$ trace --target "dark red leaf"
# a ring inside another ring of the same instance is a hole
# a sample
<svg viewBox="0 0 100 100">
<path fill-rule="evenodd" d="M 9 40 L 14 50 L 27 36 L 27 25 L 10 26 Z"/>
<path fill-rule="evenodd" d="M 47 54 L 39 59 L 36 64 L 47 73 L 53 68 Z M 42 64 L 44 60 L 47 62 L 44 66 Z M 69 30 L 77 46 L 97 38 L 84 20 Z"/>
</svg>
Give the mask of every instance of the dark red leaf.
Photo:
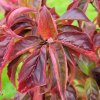
<svg viewBox="0 0 100 100">
<path fill-rule="evenodd" d="M 32 55 L 27 58 L 23 64 L 21 70 L 19 74 L 19 80 L 18 78 L 19 83 L 18 87 L 18 91 L 23 92 L 21 93 L 25 92 L 34 87 L 39 86 L 45 85 L 45 76 L 46 62 L 46 46 L 41 47 L 43 48 L 34 51 Z"/>
<path fill-rule="evenodd" d="M 16 9 L 10 13 L 7 19 L 7 26 L 10 27 L 11 27 L 12 24 L 17 17 L 21 14 L 23 14 L 27 12 L 34 11 L 30 8 L 25 7 L 21 7 Z"/>
<path fill-rule="evenodd" d="M 52 62 L 55 75 L 57 82 L 58 89 L 62 100 L 65 100 L 65 94 L 66 86 L 68 79 L 68 74 L 67 61 L 63 48 L 61 45 L 62 44 L 50 44 L 49 47 L 49 51 L 51 58 Z"/>
<path fill-rule="evenodd" d="M 78 7 L 79 8 L 84 12 L 85 12 L 88 6 L 88 3 L 91 1 L 89 0 L 77 0 L 73 1 L 68 7 L 68 10 L 71 9 Z"/>
<path fill-rule="evenodd" d="M 8 60 L 9 58 L 9 56 L 13 49 L 12 50 L 13 44 L 13 40 L 11 36 L 3 35 L 1 33 L 0 40 L 0 68 L 1 70 L 3 66 L 4 68 L 4 66 Z"/>
<path fill-rule="evenodd" d="M 92 45 L 87 35 L 83 33 L 79 32 L 65 32 L 60 34 L 57 36 L 57 41 L 62 43 L 68 47 L 74 50 L 87 56 L 91 59 L 96 61 L 97 59 L 96 55 L 94 51 L 93 44 Z"/>
<path fill-rule="evenodd" d="M 81 0 L 75 0 L 70 4 L 69 5 L 67 9 L 68 10 L 72 9 L 77 7 L 80 1 Z"/>
<path fill-rule="evenodd" d="M 70 50 L 66 47 L 64 45 L 64 50 L 66 54 L 68 60 L 68 64 L 70 68 L 71 71 L 70 84 L 72 83 L 75 77 L 75 72 L 76 68 L 74 67 L 76 67 L 75 63 L 74 58 L 72 55 L 71 50 Z"/>
<path fill-rule="evenodd" d="M 7 73 L 10 81 L 11 81 L 14 86 L 16 86 L 15 76 L 16 74 L 17 69 L 19 62 L 19 60 L 20 56 L 16 58 L 12 61 L 10 63 L 8 66 L 8 70 L 7 68 L 8 72 Z"/>
<path fill-rule="evenodd" d="M 78 7 L 84 11 L 85 12 L 88 6 L 88 2 L 89 4 L 90 0 L 80 0 L 79 5 L 78 3 Z"/>
<path fill-rule="evenodd" d="M 99 11 L 97 18 L 97 23 L 99 26 L 100 28 L 100 13 Z"/>
<path fill-rule="evenodd" d="M 27 36 L 29 37 L 25 37 L 16 42 L 14 46 L 14 49 L 11 55 L 11 59 L 13 59 L 22 54 L 30 50 L 31 49 L 38 47 L 41 41 L 41 39 L 35 36 Z"/>
<path fill-rule="evenodd" d="M 43 39 L 47 39 L 51 37 L 55 37 L 57 34 L 57 30 L 56 25 L 51 15 L 51 14 L 48 9 L 44 6 L 41 10 L 39 14 L 38 23 L 38 29 L 39 33 Z"/>
<path fill-rule="evenodd" d="M 69 32 L 78 31 L 82 32 L 82 29 L 72 25 L 59 25 L 58 28 L 59 31 L 64 32 Z"/>
<path fill-rule="evenodd" d="M 93 41 L 95 46 L 95 49 L 100 48 L 100 33 L 97 33 L 94 37 Z"/>
<path fill-rule="evenodd" d="M 96 29 L 96 25 L 95 25 L 91 22 L 86 22 L 84 26 L 84 33 L 86 33 L 91 40 L 92 40 L 94 33 Z"/>
<path fill-rule="evenodd" d="M 55 8 L 48 8 L 54 19 L 55 17 L 55 19 L 59 18 L 59 15 L 56 13 Z"/>
<path fill-rule="evenodd" d="M 82 12 L 82 10 L 78 8 L 74 8 L 74 9 L 69 10 L 62 15 L 58 20 L 74 20 L 85 21 L 89 21 L 89 20 L 86 15 Z"/>
<path fill-rule="evenodd" d="M 77 100 L 76 92 L 73 86 L 68 86 L 66 90 L 67 100 Z"/>
<path fill-rule="evenodd" d="M 9 60 L 10 55 L 13 49 L 12 46 L 13 48 L 13 44 L 14 40 L 11 36 L 3 35 L 5 34 L 0 34 L 0 91 L 2 87 L 2 82 L 1 78 L 3 69 L 5 65 L 6 65 Z"/>
</svg>

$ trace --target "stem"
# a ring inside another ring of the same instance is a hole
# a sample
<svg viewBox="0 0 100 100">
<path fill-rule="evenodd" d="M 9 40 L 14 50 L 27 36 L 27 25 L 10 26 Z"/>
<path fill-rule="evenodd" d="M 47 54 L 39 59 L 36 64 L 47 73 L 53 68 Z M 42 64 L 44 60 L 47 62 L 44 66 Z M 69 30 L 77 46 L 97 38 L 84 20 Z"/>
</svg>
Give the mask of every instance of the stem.
<svg viewBox="0 0 100 100">
<path fill-rule="evenodd" d="M 33 90 L 33 100 L 42 100 L 42 95 L 40 93 L 40 87 L 35 87 Z"/>
</svg>

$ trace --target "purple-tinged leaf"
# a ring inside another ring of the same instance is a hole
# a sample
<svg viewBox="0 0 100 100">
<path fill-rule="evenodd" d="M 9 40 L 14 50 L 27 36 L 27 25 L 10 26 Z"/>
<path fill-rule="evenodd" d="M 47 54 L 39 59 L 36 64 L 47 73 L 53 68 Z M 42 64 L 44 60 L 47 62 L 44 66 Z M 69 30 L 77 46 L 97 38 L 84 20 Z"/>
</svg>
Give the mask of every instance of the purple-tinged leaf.
<svg viewBox="0 0 100 100">
<path fill-rule="evenodd" d="M 93 40 L 95 48 L 96 49 L 100 48 L 100 33 L 98 33 L 94 36 Z"/>
<path fill-rule="evenodd" d="M 56 13 L 55 8 L 48 8 L 50 12 L 54 19 L 60 18 L 58 17 L 60 16 Z"/>
<path fill-rule="evenodd" d="M 77 31 L 82 32 L 82 29 L 72 25 L 59 25 L 58 28 L 59 31 L 64 32 L 70 32 Z"/>
<path fill-rule="evenodd" d="M 96 20 L 97 18 L 97 23 L 100 28 L 100 12 L 99 12 L 97 17 Z"/>
<path fill-rule="evenodd" d="M 91 40 L 92 40 L 94 33 L 96 29 L 96 26 L 91 22 L 86 22 L 84 26 L 84 33 L 86 33 Z"/>
<path fill-rule="evenodd" d="M 33 49 L 39 46 L 41 41 L 41 39 L 35 36 L 27 36 L 29 37 L 25 37 L 16 42 L 14 46 L 14 49 L 11 55 L 11 59 L 13 59 L 26 52 L 30 50 L 31 49 Z"/>
<path fill-rule="evenodd" d="M 64 50 L 66 54 L 66 56 L 68 60 L 68 64 L 70 68 L 71 72 L 71 75 L 69 83 L 71 84 L 73 81 L 75 77 L 75 73 L 76 69 L 75 66 L 76 68 L 75 64 L 74 57 L 73 57 L 71 52 L 69 48 L 68 50 L 68 48 L 64 46 Z"/>
<path fill-rule="evenodd" d="M 85 86 L 86 96 L 87 100 L 99 100 L 99 88 L 96 82 L 96 81 L 91 78 L 88 78 L 86 81 Z"/>
<path fill-rule="evenodd" d="M 42 86 L 45 85 L 45 76 L 46 62 L 46 46 L 41 47 L 43 48 L 34 51 L 32 55 L 27 58 L 23 64 L 20 71 L 18 80 L 19 84 L 18 87 L 18 91 L 22 92 L 23 93 L 34 87 L 38 86 Z"/>
<path fill-rule="evenodd" d="M 53 18 L 52 17 L 52 16 L 48 9 L 44 6 L 41 10 L 39 14 L 38 23 L 38 31 L 41 36 L 43 39 L 47 39 L 51 37 L 55 37 L 57 34 L 57 30 L 56 25 Z"/>
<path fill-rule="evenodd" d="M 79 8 L 84 12 L 85 12 L 88 6 L 88 2 L 89 4 L 90 0 L 77 0 L 75 1 L 74 1 L 69 5 L 67 10 L 72 9 L 78 7 Z"/>
<path fill-rule="evenodd" d="M 65 100 L 66 97 L 65 96 L 66 85 L 68 80 L 68 75 L 67 60 L 65 54 L 65 53 L 62 46 L 60 45 L 62 44 L 50 44 L 49 47 L 49 51 L 51 58 L 52 62 L 55 75 L 57 82 L 58 89 L 62 100 Z"/>
<path fill-rule="evenodd" d="M 8 74 L 9 79 L 15 87 L 16 85 L 15 77 L 17 69 L 19 62 L 20 56 L 16 58 L 12 61 L 10 63 L 7 68 L 9 68 L 6 70 L 8 70 L 7 74 Z"/>
<path fill-rule="evenodd" d="M 7 26 L 10 27 L 11 27 L 11 26 L 16 18 L 20 15 L 26 13 L 27 12 L 34 11 L 30 8 L 25 7 L 21 7 L 19 8 L 18 8 L 11 12 L 7 18 Z"/>
<path fill-rule="evenodd" d="M 4 67 L 7 63 L 9 60 L 10 55 L 13 49 L 13 47 L 12 49 L 14 40 L 12 37 L 4 35 L 1 34 L 0 39 L 0 91 L 2 87 L 2 78 L 1 80 L 2 72 Z"/>
<path fill-rule="evenodd" d="M 16 34 L 21 35 L 21 33 L 24 31 L 24 34 L 22 34 L 22 37 L 24 35 L 28 32 L 24 30 L 26 30 L 28 30 L 30 33 L 31 29 L 31 25 L 30 25 L 26 23 L 18 23 L 16 27 L 15 25 L 16 29 L 14 31 Z M 32 36 L 32 33 L 31 34 Z M 30 35 L 30 34 L 29 33 L 29 35 Z"/>
<path fill-rule="evenodd" d="M 56 42 L 60 42 L 71 49 L 74 50 L 79 53 L 86 55 L 88 58 L 89 56 L 89 59 L 96 61 L 100 60 L 96 57 L 96 55 L 94 51 L 93 45 L 90 41 L 87 35 L 83 33 L 79 32 L 62 32 L 64 33 L 60 33 L 57 37 L 57 38 Z"/>
<path fill-rule="evenodd" d="M 78 9 L 79 8 L 81 9 L 85 12 L 88 6 L 88 3 L 91 1 L 89 0 L 78 0 L 80 1 L 78 5 Z"/>
<path fill-rule="evenodd" d="M 85 14 L 84 15 L 84 11 L 83 13 L 82 10 L 78 8 L 74 8 L 74 9 L 69 10 L 62 15 L 58 20 L 73 20 L 86 21 L 88 22 L 89 20 Z"/>
<path fill-rule="evenodd" d="M 15 21 L 12 23 L 12 27 L 14 27 L 14 25 L 16 25 L 18 23 L 24 23 L 22 22 L 30 24 L 32 26 L 34 26 L 35 23 L 33 19 L 27 16 L 20 16 L 18 17 L 17 17 Z"/>
<path fill-rule="evenodd" d="M 0 69 L 2 69 L 2 65 L 4 68 L 4 66 L 8 60 L 9 58 L 9 56 L 12 51 L 13 44 L 13 40 L 12 37 L 4 35 L 1 35 L 0 38 Z"/>
<path fill-rule="evenodd" d="M 80 0 L 75 0 L 77 1 L 74 1 L 70 4 L 69 5 L 67 9 L 68 10 L 70 10 L 76 8 L 78 5 Z"/>
<path fill-rule="evenodd" d="M 68 86 L 66 90 L 66 92 L 67 100 L 77 100 L 76 92 L 73 86 Z"/>
<path fill-rule="evenodd" d="M 99 0 L 95 0 L 96 6 L 98 10 L 99 14 L 100 12 L 100 1 Z"/>
</svg>

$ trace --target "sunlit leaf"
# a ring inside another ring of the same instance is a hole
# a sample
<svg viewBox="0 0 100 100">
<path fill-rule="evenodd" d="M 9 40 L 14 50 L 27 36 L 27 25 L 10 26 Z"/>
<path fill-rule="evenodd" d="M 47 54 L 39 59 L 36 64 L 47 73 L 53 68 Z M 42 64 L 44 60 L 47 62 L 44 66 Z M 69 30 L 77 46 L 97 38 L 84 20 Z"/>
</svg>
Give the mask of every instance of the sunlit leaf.
<svg viewBox="0 0 100 100">
<path fill-rule="evenodd" d="M 57 34 L 57 30 L 56 25 L 53 18 L 52 18 L 51 14 L 48 9 L 44 6 L 41 10 L 39 15 L 38 24 L 38 29 L 39 33 L 43 39 L 47 39 L 51 37 L 55 37 Z"/>
</svg>

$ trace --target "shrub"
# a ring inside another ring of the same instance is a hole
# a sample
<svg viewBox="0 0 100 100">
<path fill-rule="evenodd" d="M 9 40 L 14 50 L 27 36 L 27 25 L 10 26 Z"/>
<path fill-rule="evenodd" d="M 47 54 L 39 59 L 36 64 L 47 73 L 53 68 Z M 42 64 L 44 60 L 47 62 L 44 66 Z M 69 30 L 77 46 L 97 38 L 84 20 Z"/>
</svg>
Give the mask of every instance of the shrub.
<svg viewBox="0 0 100 100">
<path fill-rule="evenodd" d="M 99 100 L 99 94 L 100 78 L 99 80 L 100 72 L 100 33 L 96 26 L 100 26 L 99 15 L 100 17 L 100 4 L 99 0 L 75 0 L 69 5 L 64 14 L 60 16 L 56 13 L 54 8 L 50 8 L 46 6 L 46 0 L 10 0 L 6 1 L 0 0 L 0 5 L 4 8 L 5 12 L 5 17 L 0 23 L 0 77 L 2 74 L 3 69 L 7 64 L 7 74 L 11 82 L 20 93 L 23 94 L 14 97 L 14 99 L 23 99 L 27 100 L 31 99 L 36 100 L 75 100 L 80 99 L 85 100 L 83 99 L 92 100 Z M 92 23 L 85 14 L 87 7 L 89 3 L 93 5 L 98 13 L 98 15 Z M 74 20 L 76 20 L 78 24 L 77 25 L 73 25 Z M 16 72 L 18 73 L 18 79 L 17 81 Z M 0 83 L 2 88 L 2 79 Z M 20 71 L 18 72 L 17 69 Z"/>
</svg>

